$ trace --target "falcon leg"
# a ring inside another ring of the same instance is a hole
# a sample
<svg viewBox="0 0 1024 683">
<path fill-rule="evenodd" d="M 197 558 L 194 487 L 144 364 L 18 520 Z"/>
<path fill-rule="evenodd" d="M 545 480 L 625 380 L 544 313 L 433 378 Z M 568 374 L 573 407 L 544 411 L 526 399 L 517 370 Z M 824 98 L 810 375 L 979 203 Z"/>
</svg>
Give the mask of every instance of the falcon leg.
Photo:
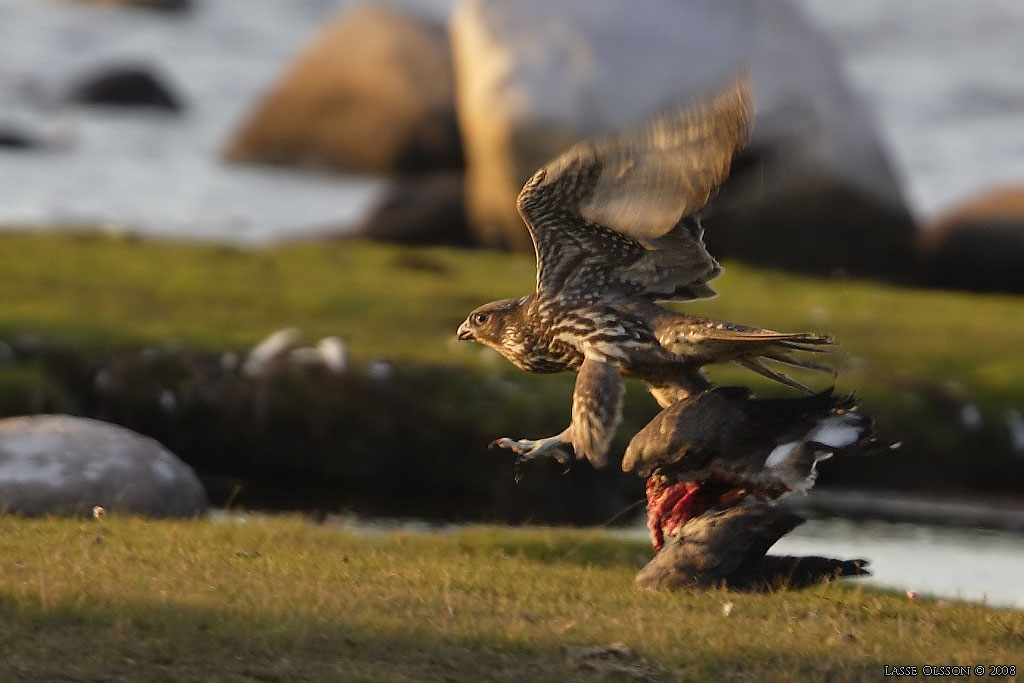
<svg viewBox="0 0 1024 683">
<path fill-rule="evenodd" d="M 536 440 L 525 439 L 521 440 L 515 440 L 505 437 L 492 442 L 492 446 L 511 450 L 518 455 L 517 463 L 523 463 L 538 457 L 547 456 L 554 457 L 560 464 L 567 465 L 572 461 L 572 452 L 571 429 L 567 429 L 560 434 L 555 436 Z"/>
<path fill-rule="evenodd" d="M 492 446 L 510 449 L 519 455 L 518 464 L 543 456 L 553 457 L 564 465 L 569 465 L 574 458 L 586 458 L 595 468 L 606 465 L 606 455 L 613 436 L 621 419 L 622 385 L 617 369 L 612 365 L 587 357 L 580 368 L 573 394 L 571 422 L 569 427 L 556 436 L 535 440 L 516 440 L 505 438 L 496 440 Z"/>
</svg>

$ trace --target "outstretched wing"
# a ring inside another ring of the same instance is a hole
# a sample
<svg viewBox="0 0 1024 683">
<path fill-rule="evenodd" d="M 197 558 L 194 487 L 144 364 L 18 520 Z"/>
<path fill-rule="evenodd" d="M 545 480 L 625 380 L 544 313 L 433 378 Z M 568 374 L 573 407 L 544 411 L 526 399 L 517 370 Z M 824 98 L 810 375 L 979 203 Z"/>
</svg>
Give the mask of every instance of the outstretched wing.
<svg viewBox="0 0 1024 683">
<path fill-rule="evenodd" d="M 733 156 L 746 144 L 753 126 L 749 75 L 744 75 L 713 99 L 657 117 L 638 130 L 605 139 L 579 143 L 543 167 L 526 183 L 516 205 L 531 232 L 537 254 L 537 294 L 572 301 L 622 296 L 667 300 L 687 300 L 715 295 L 707 283 L 721 272 L 718 264 L 705 249 L 696 213 L 728 174 Z"/>
</svg>

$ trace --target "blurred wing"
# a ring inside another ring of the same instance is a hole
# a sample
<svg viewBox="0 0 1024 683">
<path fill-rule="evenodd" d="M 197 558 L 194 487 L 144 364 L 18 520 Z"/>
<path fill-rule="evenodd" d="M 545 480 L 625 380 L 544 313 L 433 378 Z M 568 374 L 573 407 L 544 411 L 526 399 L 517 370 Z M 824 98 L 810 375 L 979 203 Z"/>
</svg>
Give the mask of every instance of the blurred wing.
<svg viewBox="0 0 1024 683">
<path fill-rule="evenodd" d="M 659 116 L 636 131 L 601 140 L 580 143 L 544 166 L 527 182 L 519 196 L 518 207 L 531 232 L 537 252 L 539 295 L 572 300 L 610 295 L 639 296 L 661 300 L 684 300 L 711 296 L 715 293 L 706 283 L 719 274 L 720 268 L 704 247 L 700 225 L 693 214 L 705 205 L 712 193 L 728 175 L 732 158 L 746 143 L 751 132 L 752 114 L 749 76 L 744 76 L 709 101 Z"/>
</svg>

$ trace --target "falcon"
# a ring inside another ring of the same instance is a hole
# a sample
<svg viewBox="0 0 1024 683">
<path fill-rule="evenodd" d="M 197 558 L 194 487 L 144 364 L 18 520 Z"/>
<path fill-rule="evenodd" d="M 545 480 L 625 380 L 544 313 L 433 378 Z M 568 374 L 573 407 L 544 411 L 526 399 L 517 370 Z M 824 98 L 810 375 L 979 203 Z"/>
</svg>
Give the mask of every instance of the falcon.
<svg viewBox="0 0 1024 683">
<path fill-rule="evenodd" d="M 807 333 L 783 333 L 682 314 L 659 304 L 708 298 L 716 294 L 708 283 L 722 272 L 718 262 L 706 251 L 698 213 L 728 174 L 733 157 L 748 143 L 753 121 L 749 76 L 740 76 L 724 90 L 701 103 L 668 111 L 631 132 L 579 143 L 545 165 L 528 180 L 517 199 L 517 207 L 532 237 L 537 257 L 536 293 L 490 303 L 473 310 L 457 330 L 459 340 L 472 340 L 496 350 L 520 369 L 542 373 L 577 371 L 569 426 L 557 435 L 539 439 L 500 438 L 493 444 L 516 452 L 520 461 L 549 455 L 564 463 L 583 457 L 596 467 L 606 465 L 608 448 L 622 417 L 623 376 L 643 379 L 662 408 L 711 387 L 702 370 L 706 364 L 734 362 L 767 377 L 811 394 L 810 390 L 774 366 L 774 362 L 823 371 L 829 370 L 796 353 L 818 351 L 832 342 L 828 337 Z"/>
<path fill-rule="evenodd" d="M 803 397 L 785 398 L 756 398 L 746 387 L 717 387 L 681 400 L 668 407 L 630 440 L 621 468 L 647 478 L 648 523 L 654 548 L 660 551 L 666 535 L 674 535 L 686 522 L 713 507 L 728 507 L 751 495 L 769 502 L 792 492 L 806 492 L 815 483 L 817 463 L 837 455 L 842 457 L 878 452 L 900 445 L 884 443 L 874 432 L 872 419 L 858 412 L 854 395 L 834 396 L 831 390 Z"/>
</svg>

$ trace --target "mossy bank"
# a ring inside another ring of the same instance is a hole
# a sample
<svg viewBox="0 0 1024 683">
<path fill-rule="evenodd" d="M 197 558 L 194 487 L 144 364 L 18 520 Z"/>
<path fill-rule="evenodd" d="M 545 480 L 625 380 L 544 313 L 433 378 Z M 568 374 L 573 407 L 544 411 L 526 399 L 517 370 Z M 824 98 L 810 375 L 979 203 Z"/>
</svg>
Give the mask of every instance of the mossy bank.
<svg viewBox="0 0 1024 683">
<path fill-rule="evenodd" d="M 581 467 L 564 477 L 541 464 L 516 487 L 507 454 L 488 452 L 485 445 L 498 436 L 537 436 L 561 430 L 568 417 L 572 375 L 532 376 L 515 370 L 491 351 L 454 340 L 454 330 L 469 310 L 482 302 L 529 292 L 534 279 L 533 259 L 483 251 L 399 248 L 355 242 L 299 244 L 257 249 L 141 240 L 98 234 L 10 233 L 0 236 L 0 268 L 5 274 L 5 295 L 0 302 L 0 330 L 5 360 L 0 367 L 0 409 L 3 413 L 66 412 L 108 419 L 156 436 L 197 468 L 220 503 L 231 496 L 242 505 L 354 510 L 463 519 L 604 521 L 641 496 L 638 480 Z M 840 344 L 838 390 L 856 390 L 887 436 L 905 442 L 900 453 L 846 463 L 824 463 L 820 484 L 947 491 L 1015 493 L 1024 485 L 1024 458 L 1015 457 L 1008 420 L 1024 406 L 1024 359 L 1019 352 L 1024 310 L 1020 298 L 899 289 L 861 281 L 813 279 L 729 264 L 716 284 L 722 296 L 684 307 L 694 313 L 778 329 L 833 332 Z M 237 360 L 268 333 L 283 327 L 299 327 L 308 343 L 333 334 L 347 341 L 350 369 L 334 376 L 297 365 L 279 367 L 260 379 L 245 377 L 224 361 L 227 352 Z M 631 382 L 618 448 L 657 411 L 641 386 Z M 752 383 L 763 391 L 776 391 L 741 369 L 714 370 L 720 382 Z"/>
</svg>

